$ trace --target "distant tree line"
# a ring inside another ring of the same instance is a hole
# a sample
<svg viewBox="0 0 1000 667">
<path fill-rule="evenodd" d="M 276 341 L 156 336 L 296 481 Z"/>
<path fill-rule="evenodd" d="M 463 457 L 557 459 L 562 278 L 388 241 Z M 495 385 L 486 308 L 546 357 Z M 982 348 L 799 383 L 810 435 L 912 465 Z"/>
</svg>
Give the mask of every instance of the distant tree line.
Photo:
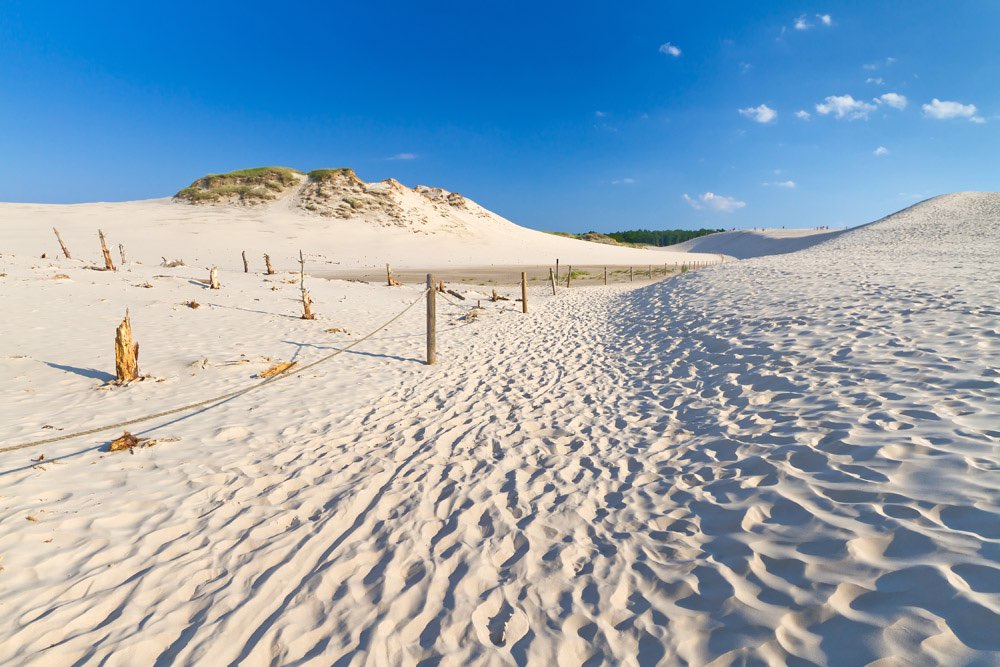
<svg viewBox="0 0 1000 667">
<path fill-rule="evenodd" d="M 650 245 L 659 247 L 677 244 L 698 237 L 724 231 L 723 229 L 675 230 L 652 230 L 641 229 L 606 233 L 606 235 L 620 242 L 634 244 Z"/>
</svg>

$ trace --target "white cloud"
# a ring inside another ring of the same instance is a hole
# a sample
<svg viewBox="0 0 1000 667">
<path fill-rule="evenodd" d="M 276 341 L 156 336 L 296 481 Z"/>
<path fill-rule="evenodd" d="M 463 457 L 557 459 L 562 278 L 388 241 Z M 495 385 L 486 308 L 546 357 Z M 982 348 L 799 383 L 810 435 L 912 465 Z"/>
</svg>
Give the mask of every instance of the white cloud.
<svg viewBox="0 0 1000 667">
<path fill-rule="evenodd" d="M 417 158 L 417 155 L 413 153 L 398 153 L 386 159 L 390 160 L 413 160 Z"/>
<path fill-rule="evenodd" d="M 708 209 L 713 211 L 725 213 L 731 213 L 746 206 L 746 202 L 741 201 L 734 198 L 721 195 L 717 195 L 711 192 L 707 192 L 695 198 L 690 197 L 686 192 L 683 197 L 686 202 L 694 208 L 698 210 Z"/>
<path fill-rule="evenodd" d="M 794 24 L 794 28 L 797 30 L 804 31 L 809 29 L 813 26 L 807 20 L 805 15 L 802 15 L 795 19 Z"/>
<path fill-rule="evenodd" d="M 873 84 L 878 85 L 884 85 L 884 79 L 880 77 L 869 77 L 865 79 L 865 83 Z"/>
<path fill-rule="evenodd" d="M 860 100 L 856 100 L 850 95 L 841 95 L 839 96 L 830 96 L 826 97 L 824 103 L 815 104 L 816 111 L 822 115 L 834 114 L 837 119 L 842 119 L 846 117 L 848 120 L 867 119 L 869 113 L 875 109 L 875 105 Z"/>
<path fill-rule="evenodd" d="M 740 115 L 750 118 L 756 122 L 766 124 L 775 121 L 778 115 L 777 112 L 769 107 L 765 103 L 755 107 L 750 107 L 737 110 Z"/>
<path fill-rule="evenodd" d="M 661 45 L 658 49 L 660 53 L 674 57 L 679 57 L 682 53 L 681 49 L 669 42 L 668 42 Z"/>
<path fill-rule="evenodd" d="M 908 100 L 905 96 L 897 93 L 891 92 L 882 95 L 876 99 L 876 103 L 883 103 L 893 108 L 901 110 L 906 108 Z"/>
<path fill-rule="evenodd" d="M 753 65 L 747 62 L 740 62 L 739 65 L 741 73 L 746 73 L 752 69 Z"/>
<path fill-rule="evenodd" d="M 879 157 L 887 155 L 889 151 L 885 146 L 879 146 L 873 151 L 873 155 Z"/>
<path fill-rule="evenodd" d="M 607 116 L 607 113 L 603 111 L 597 110 L 599 111 L 595 111 L 595 117 L 599 118 L 603 118 Z"/>
<path fill-rule="evenodd" d="M 969 119 L 969 121 L 978 124 L 983 124 L 987 121 L 982 117 L 977 115 L 973 116 Z"/>
<path fill-rule="evenodd" d="M 762 184 L 766 187 L 774 187 L 788 189 L 795 189 L 797 185 L 793 180 L 784 180 L 786 181 L 772 182 L 766 182 Z"/>
<path fill-rule="evenodd" d="M 633 178 L 627 177 L 625 178 L 615 179 L 611 181 L 612 184 L 617 185 L 628 185 L 635 184 L 637 181 Z"/>
<path fill-rule="evenodd" d="M 832 26 L 832 19 L 831 15 L 827 14 L 817 14 L 816 16 L 824 26 L 828 27 Z"/>
<path fill-rule="evenodd" d="M 944 101 L 934 98 L 931 103 L 922 105 L 922 110 L 926 116 L 934 119 L 943 120 L 958 118 L 968 118 L 970 121 L 978 123 L 985 122 L 982 118 L 976 115 L 977 109 L 974 104 L 964 104 L 954 101 Z"/>
<path fill-rule="evenodd" d="M 802 120 L 809 120 L 811 116 L 809 112 L 804 110 L 797 110 L 794 115 L 798 118 Z"/>
</svg>

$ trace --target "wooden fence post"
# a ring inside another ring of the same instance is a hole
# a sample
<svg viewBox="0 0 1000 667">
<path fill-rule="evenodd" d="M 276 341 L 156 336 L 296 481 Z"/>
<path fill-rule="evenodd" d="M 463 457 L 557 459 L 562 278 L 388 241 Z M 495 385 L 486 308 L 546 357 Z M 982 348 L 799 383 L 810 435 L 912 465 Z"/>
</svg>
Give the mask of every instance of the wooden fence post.
<svg viewBox="0 0 1000 667">
<path fill-rule="evenodd" d="M 550 267 L 549 272 L 549 279 L 551 284 L 552 294 L 555 295 L 556 293 L 556 279 L 552 267 Z"/>
<path fill-rule="evenodd" d="M 63 253 L 66 259 L 72 259 L 69 251 L 63 241 L 57 228 L 53 227 L 53 230 L 61 247 Z"/>
<path fill-rule="evenodd" d="M 555 278 L 557 282 L 558 282 L 560 278 L 559 275 L 559 260 L 557 257 L 556 261 L 555 274 Z"/>
<path fill-rule="evenodd" d="M 633 267 L 630 266 L 629 271 L 630 282 L 633 282 L 634 280 L 634 276 Z"/>
<path fill-rule="evenodd" d="M 427 274 L 426 281 L 427 290 L 426 313 L 426 341 L 427 365 L 433 365 L 436 360 L 436 291 L 434 287 L 434 278 L 432 274 Z"/>
<path fill-rule="evenodd" d="M 265 253 L 264 257 L 266 269 L 266 275 L 274 275 L 274 270 L 271 263 L 269 255 Z"/>
<path fill-rule="evenodd" d="M 119 243 L 118 247 L 120 254 L 121 262 L 123 266 L 127 263 L 127 259 L 125 250 L 123 244 Z"/>
<path fill-rule="evenodd" d="M 113 263 L 111 257 L 110 252 L 107 246 L 105 236 L 103 231 L 99 229 L 99 234 L 105 265 L 105 270 L 116 271 L 116 268 Z"/>
<path fill-rule="evenodd" d="M 572 275 L 572 265 L 568 266 L 566 286 L 568 289 L 570 286 L 571 279 Z"/>
<path fill-rule="evenodd" d="M 648 276 L 650 280 L 651 280 L 653 276 L 652 271 L 652 267 L 653 266 L 649 265 L 648 272 Z"/>
<path fill-rule="evenodd" d="M 248 261 L 246 255 L 246 250 L 242 251 L 242 259 L 243 263 L 244 273 L 248 273 L 249 272 Z"/>
<path fill-rule="evenodd" d="M 386 264 L 387 282 L 387 286 L 392 287 L 393 285 L 393 280 L 392 276 L 391 267 L 389 263 Z"/>
<path fill-rule="evenodd" d="M 210 270 L 209 283 L 210 289 L 216 290 L 220 289 L 220 285 L 218 279 L 218 268 L 213 266 Z"/>
<path fill-rule="evenodd" d="M 604 285 L 607 286 L 608 284 L 608 271 L 606 265 L 604 268 L 604 273 L 603 277 L 604 281 Z"/>
<path fill-rule="evenodd" d="M 524 314 L 528 313 L 527 281 L 526 272 L 521 272 L 521 282 L 522 304 L 522 311 Z"/>
</svg>

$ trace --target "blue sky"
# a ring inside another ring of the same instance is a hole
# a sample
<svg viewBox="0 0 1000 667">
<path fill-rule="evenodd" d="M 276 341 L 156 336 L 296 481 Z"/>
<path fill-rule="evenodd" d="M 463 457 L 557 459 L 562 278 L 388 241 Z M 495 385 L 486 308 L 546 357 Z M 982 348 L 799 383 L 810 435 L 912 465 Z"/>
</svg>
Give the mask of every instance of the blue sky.
<svg viewBox="0 0 1000 667">
<path fill-rule="evenodd" d="M 409 185 L 430 184 L 460 192 L 522 225 L 574 231 L 655 228 L 850 225 L 866 222 L 932 195 L 956 190 L 1000 190 L 1000 2 L 637 2 L 305 2 L 286 4 L 245 2 L 83 3 L 6 0 L 0 7 L 0 201 L 71 202 L 168 196 L 204 173 L 275 163 L 304 169 L 351 165 L 365 181 L 394 177 Z"/>
</svg>

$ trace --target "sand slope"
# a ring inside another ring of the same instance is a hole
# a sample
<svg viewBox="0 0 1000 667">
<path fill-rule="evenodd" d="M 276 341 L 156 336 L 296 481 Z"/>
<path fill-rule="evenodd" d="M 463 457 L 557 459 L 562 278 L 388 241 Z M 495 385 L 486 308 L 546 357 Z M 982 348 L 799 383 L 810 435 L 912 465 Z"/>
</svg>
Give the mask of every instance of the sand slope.
<svg viewBox="0 0 1000 667">
<path fill-rule="evenodd" d="M 532 314 L 491 310 L 468 324 L 463 307 L 443 305 L 439 366 L 422 367 L 419 307 L 374 340 L 304 375 L 148 432 L 167 441 L 132 454 L 99 454 L 95 438 L 49 446 L 39 466 L 34 449 L 0 455 L 0 661 L 23 664 L 172 662 L 186 664 L 669 664 L 796 663 L 987 664 L 1000 660 L 1000 430 L 1000 311 L 996 304 L 1000 248 L 1000 195 L 960 194 L 936 199 L 803 252 L 722 265 L 640 289 L 532 290 Z M 315 359 L 349 338 L 321 331 L 345 323 L 355 338 L 419 295 L 418 289 L 316 282 L 318 322 L 293 319 L 295 285 L 230 274 L 217 294 L 189 283 L 183 269 L 142 269 L 118 276 L 17 258 L 5 268 L 5 308 L 31 327 L 2 324 L 0 444 L 98 422 L 207 396 L 247 381 L 272 358 Z M 162 379 L 110 391 L 98 390 L 112 323 L 130 303 L 147 371 Z M 206 305 L 195 311 L 176 305 L 193 294 Z M 72 313 L 74 336 L 57 335 Z"/>
<path fill-rule="evenodd" d="M 708 235 L 663 248 L 667 252 L 689 252 L 718 254 L 741 259 L 789 253 L 805 249 L 839 236 L 844 230 L 784 229 L 765 229 L 760 231 L 750 230 L 739 230 L 723 232 Z"/>
</svg>

